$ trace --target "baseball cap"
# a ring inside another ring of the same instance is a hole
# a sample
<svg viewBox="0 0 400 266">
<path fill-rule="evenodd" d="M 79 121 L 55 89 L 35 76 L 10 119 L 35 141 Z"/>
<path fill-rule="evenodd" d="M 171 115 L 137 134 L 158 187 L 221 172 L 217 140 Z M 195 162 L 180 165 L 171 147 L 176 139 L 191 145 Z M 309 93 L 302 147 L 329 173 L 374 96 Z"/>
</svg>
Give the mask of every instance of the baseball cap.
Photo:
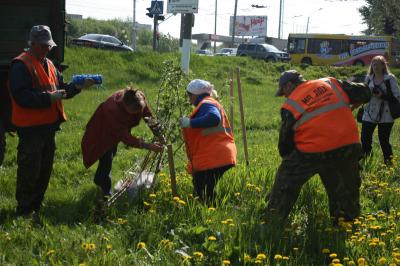
<svg viewBox="0 0 400 266">
<path fill-rule="evenodd" d="M 46 44 L 52 47 L 57 46 L 55 42 L 53 41 L 50 29 L 48 26 L 44 25 L 36 25 L 32 27 L 30 33 L 30 37 L 29 41 L 30 43 L 34 42 L 42 44 Z"/>
<path fill-rule="evenodd" d="M 288 70 L 286 71 L 281 73 L 281 75 L 279 79 L 279 87 L 277 91 L 275 96 L 282 96 L 283 94 L 283 88 L 288 82 L 292 82 L 300 78 L 301 80 L 302 78 L 302 77 L 300 73 L 295 70 Z"/>
</svg>

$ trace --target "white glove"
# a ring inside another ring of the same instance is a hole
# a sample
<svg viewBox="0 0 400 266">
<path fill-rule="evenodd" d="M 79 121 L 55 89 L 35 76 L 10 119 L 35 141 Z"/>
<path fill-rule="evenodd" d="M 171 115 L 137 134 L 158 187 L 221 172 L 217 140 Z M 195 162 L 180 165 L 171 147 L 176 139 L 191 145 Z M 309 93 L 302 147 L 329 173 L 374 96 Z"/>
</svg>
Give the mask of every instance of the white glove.
<svg viewBox="0 0 400 266">
<path fill-rule="evenodd" d="M 188 117 L 183 117 L 181 118 L 180 119 L 180 126 L 183 128 L 189 128 L 191 126 L 190 123 L 190 118 Z"/>
</svg>

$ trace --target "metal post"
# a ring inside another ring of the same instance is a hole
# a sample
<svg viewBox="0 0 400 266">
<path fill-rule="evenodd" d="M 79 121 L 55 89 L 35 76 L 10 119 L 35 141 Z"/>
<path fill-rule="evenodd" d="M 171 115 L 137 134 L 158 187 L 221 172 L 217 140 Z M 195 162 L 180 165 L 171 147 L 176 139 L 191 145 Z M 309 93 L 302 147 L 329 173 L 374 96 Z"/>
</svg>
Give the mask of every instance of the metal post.
<svg viewBox="0 0 400 266">
<path fill-rule="evenodd" d="M 309 25 L 310 17 L 308 16 L 306 30 L 306 34 L 308 34 L 309 29 Z"/>
<path fill-rule="evenodd" d="M 193 13 L 186 13 L 185 15 L 184 13 L 183 39 L 182 45 L 181 62 L 181 69 L 187 74 L 189 73 L 189 69 L 190 57 L 191 47 L 192 29 L 194 16 Z"/>
<path fill-rule="evenodd" d="M 154 28 L 153 33 L 153 51 L 157 51 L 157 40 L 158 24 L 158 15 L 154 15 L 154 19 L 153 28 Z"/>
<path fill-rule="evenodd" d="M 283 7 L 283 0 L 280 0 L 280 5 L 279 16 L 279 20 L 278 35 L 278 39 L 281 39 L 281 28 L 282 24 L 283 10 L 282 11 Z"/>
<path fill-rule="evenodd" d="M 214 33 L 214 55 L 216 52 L 216 43 L 215 39 L 217 28 L 217 10 L 218 0 L 215 0 L 215 18 Z"/>
<path fill-rule="evenodd" d="M 137 33 L 136 30 L 137 32 L 136 25 L 136 0 L 133 0 L 133 21 L 132 38 L 132 47 L 135 52 L 136 50 L 136 37 Z"/>
<path fill-rule="evenodd" d="M 237 8 L 238 0 L 235 0 L 235 3 L 234 14 L 232 26 L 232 30 L 231 35 L 232 33 L 231 47 L 234 47 L 235 30 L 236 18 L 237 12 Z"/>
</svg>

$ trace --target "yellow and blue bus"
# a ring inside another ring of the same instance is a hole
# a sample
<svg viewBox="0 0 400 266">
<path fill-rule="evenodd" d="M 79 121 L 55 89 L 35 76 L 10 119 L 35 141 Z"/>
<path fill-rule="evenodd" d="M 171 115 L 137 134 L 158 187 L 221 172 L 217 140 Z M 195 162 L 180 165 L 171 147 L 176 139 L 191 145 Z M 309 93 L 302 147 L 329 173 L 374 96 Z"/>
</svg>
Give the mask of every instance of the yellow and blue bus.
<svg viewBox="0 0 400 266">
<path fill-rule="evenodd" d="M 288 41 L 288 52 L 291 57 L 291 62 L 297 64 L 303 63 L 313 65 L 328 65 L 342 66 L 357 65 L 362 66 L 370 64 L 371 60 L 374 56 L 381 55 L 385 57 L 391 65 L 400 66 L 400 45 L 398 40 L 391 36 L 358 36 L 339 34 L 289 34 Z"/>
</svg>

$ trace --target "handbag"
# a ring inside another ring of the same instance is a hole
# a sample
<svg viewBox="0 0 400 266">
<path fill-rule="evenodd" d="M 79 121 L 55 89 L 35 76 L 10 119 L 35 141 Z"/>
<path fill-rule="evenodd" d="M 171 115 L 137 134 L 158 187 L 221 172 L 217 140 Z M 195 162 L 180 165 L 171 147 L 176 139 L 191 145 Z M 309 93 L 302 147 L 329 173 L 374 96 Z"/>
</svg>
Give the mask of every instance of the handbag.
<svg viewBox="0 0 400 266">
<path fill-rule="evenodd" d="M 364 105 L 362 105 L 362 106 L 358 108 L 356 116 L 356 119 L 358 123 L 362 123 L 363 122 L 362 119 L 364 112 Z"/>
<path fill-rule="evenodd" d="M 385 80 L 385 84 L 387 89 L 388 103 L 390 112 L 393 119 L 396 119 L 400 117 L 400 104 L 399 100 L 395 97 L 394 96 L 391 88 L 390 81 L 391 80 Z"/>
</svg>

